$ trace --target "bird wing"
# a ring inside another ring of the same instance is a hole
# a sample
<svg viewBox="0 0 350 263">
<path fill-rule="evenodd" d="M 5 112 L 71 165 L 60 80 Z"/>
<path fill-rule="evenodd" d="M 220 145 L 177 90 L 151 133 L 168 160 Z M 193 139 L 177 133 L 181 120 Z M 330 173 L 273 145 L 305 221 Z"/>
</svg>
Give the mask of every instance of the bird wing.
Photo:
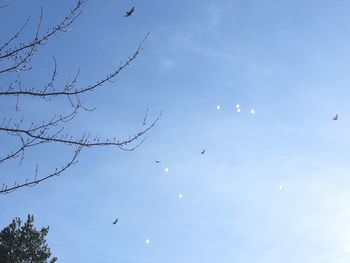
<svg viewBox="0 0 350 263">
<path fill-rule="evenodd" d="M 131 15 L 134 11 L 135 10 L 134 5 L 128 12 L 127 10 L 124 16 L 127 17 Z"/>
</svg>

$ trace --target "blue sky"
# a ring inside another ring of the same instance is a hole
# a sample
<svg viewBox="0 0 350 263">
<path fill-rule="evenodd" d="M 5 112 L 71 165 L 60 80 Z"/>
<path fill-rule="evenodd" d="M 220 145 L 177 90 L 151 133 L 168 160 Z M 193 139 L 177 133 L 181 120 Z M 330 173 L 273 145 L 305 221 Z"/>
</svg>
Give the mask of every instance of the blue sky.
<svg viewBox="0 0 350 263">
<path fill-rule="evenodd" d="M 282 1 L 270 0 L 248 1 L 189 0 L 185 1 L 106 1 L 89 0 L 71 31 L 57 36 L 39 51 L 33 62 L 34 69 L 22 77 L 29 86 L 44 82 L 52 67 L 52 54 L 58 62 L 59 80 L 62 84 L 80 68 L 80 85 L 98 80 L 131 54 L 150 30 L 142 55 L 119 76 L 118 80 L 84 97 L 87 106 L 96 107 L 95 111 L 82 113 L 68 128 L 76 135 L 88 130 L 103 137 L 125 137 L 138 129 L 147 108 L 154 119 L 162 109 L 163 114 L 159 122 L 148 134 L 145 143 L 134 152 L 124 152 L 114 148 L 86 149 L 80 156 L 79 163 L 61 176 L 34 187 L 20 190 L 0 197 L 0 227 L 4 227 L 16 216 L 25 217 L 29 212 L 35 215 L 37 226 L 50 226 L 48 242 L 59 262 L 143 262 L 259 263 L 290 262 L 350 262 L 350 208 L 349 173 L 350 119 L 349 100 L 350 68 L 348 46 L 350 39 L 349 1 Z M 74 1 L 15 0 L 8 8 L 0 10 L 1 40 L 5 39 L 31 15 L 33 27 L 40 13 L 40 6 L 44 7 L 44 26 L 53 25 L 74 5 Z M 22 167 L 14 162 L 0 168 L 4 180 L 32 176 L 37 162 L 42 173 L 60 163 L 70 152 L 55 145 L 28 152 Z M 24 98 L 20 114 L 40 119 L 49 111 L 65 111 L 65 104 L 61 101 L 51 104 Z M 0 106 L 3 115 L 13 115 L 14 101 L 2 98 Z M 134 15 L 124 19 L 123 13 L 134 5 Z M 339 112 L 339 120 L 335 123 L 331 117 Z M 117 225 L 111 225 L 116 216 L 120 219 Z M 241 112 L 236 113 L 235 104 L 240 104 Z M 2 136 L 1 145 L 9 146 Z M 30 26 L 23 36 L 30 36 Z M 207 153 L 199 155 L 205 147 Z M 256 114 L 249 113 L 253 107 Z"/>
</svg>

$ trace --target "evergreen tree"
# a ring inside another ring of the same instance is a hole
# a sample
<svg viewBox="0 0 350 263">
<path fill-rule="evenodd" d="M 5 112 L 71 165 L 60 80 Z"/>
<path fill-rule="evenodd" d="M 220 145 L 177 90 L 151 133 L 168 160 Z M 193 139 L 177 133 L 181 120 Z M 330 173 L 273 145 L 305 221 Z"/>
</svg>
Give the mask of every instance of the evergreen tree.
<svg viewBox="0 0 350 263">
<path fill-rule="evenodd" d="M 48 233 L 49 227 L 44 227 L 37 231 L 33 224 L 34 220 L 33 215 L 28 215 L 27 221 L 22 225 L 22 222 L 20 218 L 13 219 L 9 226 L 5 227 L 0 233 L 0 263 L 55 263 L 58 258 L 54 257 L 50 260 L 51 253 L 45 238 Z"/>
</svg>

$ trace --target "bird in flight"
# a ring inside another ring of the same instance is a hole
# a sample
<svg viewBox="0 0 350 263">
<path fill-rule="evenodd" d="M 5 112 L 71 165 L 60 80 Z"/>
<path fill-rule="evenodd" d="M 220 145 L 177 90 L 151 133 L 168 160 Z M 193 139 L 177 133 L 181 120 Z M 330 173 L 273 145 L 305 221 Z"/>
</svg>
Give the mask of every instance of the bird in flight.
<svg viewBox="0 0 350 263">
<path fill-rule="evenodd" d="M 156 160 L 154 161 L 158 164 L 162 162 L 160 160 Z"/>
<path fill-rule="evenodd" d="M 124 17 L 127 17 L 131 16 L 135 9 L 134 6 L 130 9 L 130 10 L 125 13 Z"/>
<path fill-rule="evenodd" d="M 334 121 L 338 120 L 338 114 L 336 114 L 333 118 Z"/>
<path fill-rule="evenodd" d="M 118 221 L 118 218 L 116 218 L 114 222 L 111 224 L 115 225 Z"/>
<path fill-rule="evenodd" d="M 200 154 L 204 154 L 206 150 L 207 149 L 203 149 Z"/>
</svg>

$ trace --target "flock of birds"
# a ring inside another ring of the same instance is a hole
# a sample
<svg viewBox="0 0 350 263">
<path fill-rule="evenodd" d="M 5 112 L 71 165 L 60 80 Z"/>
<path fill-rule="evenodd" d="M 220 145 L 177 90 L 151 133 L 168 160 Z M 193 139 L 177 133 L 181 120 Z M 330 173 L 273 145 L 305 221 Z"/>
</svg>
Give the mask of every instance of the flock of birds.
<svg viewBox="0 0 350 263">
<path fill-rule="evenodd" d="M 240 114 L 241 110 L 240 104 L 236 104 L 235 109 L 238 114 L 239 112 Z M 253 107 L 250 111 L 251 114 L 255 114 L 255 110 Z M 218 104 L 216 107 L 217 110 L 220 110 L 221 108 L 220 104 L 219 106 Z"/>
<path fill-rule="evenodd" d="M 133 7 L 128 11 L 126 12 L 125 16 L 130 16 L 134 11 L 134 7 Z M 236 104 L 235 109 L 236 112 L 239 113 L 241 112 L 241 108 L 239 104 Z M 281 184 L 279 187 L 279 191 L 285 191 L 286 187 L 285 185 Z M 338 114 L 335 114 L 332 118 L 333 121 L 337 121 L 338 119 Z M 116 225 L 118 223 L 119 219 L 117 218 L 113 221 L 112 225 Z M 206 149 L 204 148 L 199 154 L 203 155 L 206 153 Z M 179 200 L 183 198 L 183 194 L 179 192 L 178 196 Z M 145 241 L 146 246 L 147 245 L 150 243 L 150 239 L 147 238 Z M 163 162 L 160 160 L 155 160 L 156 165 L 157 164 L 161 164 Z M 250 111 L 251 114 L 255 114 L 255 110 L 253 107 Z M 217 110 L 220 110 L 222 106 L 218 105 L 216 107 Z M 170 170 L 167 168 L 165 168 L 164 172 L 166 173 Z"/>
<path fill-rule="evenodd" d="M 129 16 L 134 12 L 135 8 L 133 6 L 129 11 L 128 10 L 124 16 Z M 239 104 L 236 104 L 235 108 L 236 112 L 240 113 L 241 112 L 241 108 Z M 119 220 L 118 216 L 112 223 L 112 225 L 116 225 L 119 221 Z M 199 152 L 200 155 L 204 155 L 206 153 L 206 149 L 204 148 L 203 150 Z M 183 198 L 183 194 L 179 192 L 178 196 L 179 200 Z M 145 241 L 146 246 L 147 245 L 150 243 L 150 239 L 147 238 Z M 157 164 L 161 164 L 163 162 L 160 160 L 155 160 L 156 165 Z M 255 114 L 255 110 L 253 107 L 250 111 L 251 114 Z M 169 172 L 169 168 L 166 167 L 164 170 L 165 174 Z M 220 110 L 222 106 L 218 105 L 216 107 L 217 110 Z M 280 190 L 283 191 L 284 191 L 285 187 L 283 187 L 285 186 L 280 186 Z M 282 187 L 284 188 L 282 189 L 281 187 Z"/>
<path fill-rule="evenodd" d="M 119 220 L 118 216 L 112 223 L 112 225 L 116 225 L 119 221 Z M 204 155 L 206 153 L 206 149 L 205 148 L 200 152 L 199 153 L 199 154 Z M 150 239 L 147 238 L 145 241 L 145 243 L 147 246 L 150 242 Z M 160 160 L 155 160 L 156 165 L 157 164 L 161 164 L 163 162 Z M 183 194 L 181 193 L 179 193 L 178 196 L 179 199 L 182 199 L 183 198 Z M 169 172 L 169 168 L 166 167 L 164 170 L 165 173 Z"/>
<path fill-rule="evenodd" d="M 134 13 L 135 9 L 134 5 L 131 9 L 125 12 L 124 17 L 128 17 L 132 15 Z M 235 109 L 236 112 L 239 113 L 241 112 L 241 108 L 239 104 L 236 104 Z M 279 189 L 281 191 L 285 191 L 286 188 L 285 185 L 280 184 Z M 333 121 L 337 121 L 338 119 L 338 114 L 335 114 L 332 118 Z M 118 223 L 119 219 L 120 218 L 116 218 L 113 222 L 112 225 L 116 225 Z M 150 239 L 147 238 L 145 241 L 146 246 L 147 245 L 150 243 Z M 178 194 L 178 198 L 182 199 L 184 194 L 180 193 Z M 206 151 L 206 149 L 204 149 L 199 153 L 202 155 L 204 155 Z M 251 114 L 255 114 L 255 110 L 253 107 L 250 111 Z M 156 165 L 161 163 L 161 160 L 155 160 Z M 222 106 L 218 105 L 216 107 L 217 110 L 220 110 Z M 166 173 L 170 170 L 167 168 L 165 168 L 165 171 Z"/>
</svg>

